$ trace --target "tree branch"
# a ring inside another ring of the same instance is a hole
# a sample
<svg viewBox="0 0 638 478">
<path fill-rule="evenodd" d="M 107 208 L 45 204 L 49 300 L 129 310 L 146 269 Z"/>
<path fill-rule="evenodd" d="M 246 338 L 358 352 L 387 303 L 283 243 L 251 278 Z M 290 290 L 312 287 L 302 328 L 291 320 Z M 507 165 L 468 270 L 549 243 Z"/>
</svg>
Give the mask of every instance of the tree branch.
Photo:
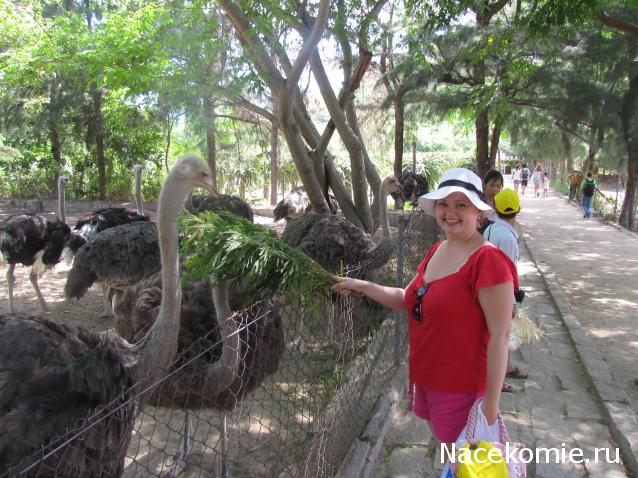
<svg viewBox="0 0 638 478">
<path fill-rule="evenodd" d="M 638 26 L 621 20 L 615 17 L 610 16 L 608 13 L 603 10 L 598 14 L 598 17 L 604 24 L 613 28 L 629 34 L 633 36 L 638 36 Z"/>
</svg>

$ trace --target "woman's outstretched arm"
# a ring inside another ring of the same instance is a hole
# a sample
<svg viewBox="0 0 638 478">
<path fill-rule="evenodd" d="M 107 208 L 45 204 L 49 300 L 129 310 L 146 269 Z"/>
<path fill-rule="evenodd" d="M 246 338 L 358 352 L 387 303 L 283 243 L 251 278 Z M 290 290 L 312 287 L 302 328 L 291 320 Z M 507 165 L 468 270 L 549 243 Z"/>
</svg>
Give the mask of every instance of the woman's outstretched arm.
<svg viewBox="0 0 638 478">
<path fill-rule="evenodd" d="M 401 288 L 384 286 L 371 282 L 363 280 L 351 278 L 345 278 L 338 283 L 332 286 L 333 292 L 346 296 L 353 292 L 358 292 L 375 301 L 389 308 L 397 310 L 406 310 L 404 299 L 405 291 Z"/>
</svg>

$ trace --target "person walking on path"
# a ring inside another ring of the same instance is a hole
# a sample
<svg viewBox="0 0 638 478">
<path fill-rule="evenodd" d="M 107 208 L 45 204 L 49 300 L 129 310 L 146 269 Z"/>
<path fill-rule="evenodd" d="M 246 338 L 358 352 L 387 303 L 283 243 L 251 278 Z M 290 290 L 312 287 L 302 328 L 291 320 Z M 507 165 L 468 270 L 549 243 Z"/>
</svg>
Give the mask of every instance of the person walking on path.
<svg viewBox="0 0 638 478">
<path fill-rule="evenodd" d="M 578 189 L 582 181 L 582 175 L 574 169 L 568 177 L 569 189 L 569 194 L 567 202 L 569 204 L 576 197 Z"/>
<path fill-rule="evenodd" d="M 392 309 L 409 311 L 409 374 L 415 414 L 428 421 L 437 442 L 450 444 L 455 442 L 467 421 L 469 412 L 477 398 L 484 397 L 482 409 L 490 425 L 495 422 L 506 368 L 513 295 L 518 283 L 516 269 L 506 254 L 483 238 L 476 230 L 476 221 L 491 208 L 483 201 L 481 180 L 475 173 L 463 168 L 454 168 L 445 172 L 437 189 L 419 198 L 419 205 L 426 213 L 435 217 L 447 238 L 432 247 L 418 268 L 417 275 L 405 289 L 385 286 L 362 280 L 347 278 L 332 287 L 335 292 L 346 296 L 353 290 Z"/>
<path fill-rule="evenodd" d="M 598 188 L 595 180 L 592 175 L 592 171 L 588 171 L 587 176 L 583 181 L 581 185 L 581 189 L 583 194 L 582 204 L 583 212 L 583 218 L 588 219 L 591 217 L 591 211 L 593 204 L 594 195 L 596 191 L 602 195 L 602 194 Z"/>
<path fill-rule="evenodd" d="M 520 252 L 518 242 L 518 234 L 513 226 L 517 215 L 520 211 L 520 202 L 518 194 L 514 191 L 510 189 L 504 189 L 495 196 L 495 209 L 498 216 L 493 224 L 489 225 L 483 233 L 484 238 L 489 241 L 508 255 L 518 270 L 518 264 L 520 256 Z M 526 379 L 529 375 L 524 372 L 518 367 L 512 365 L 510 355 L 508 351 L 508 362 L 506 378 Z M 510 383 L 504 382 L 502 392 L 511 392 L 515 389 Z"/>
<path fill-rule="evenodd" d="M 521 193 L 524 197 L 528 182 L 531 173 L 530 172 L 529 167 L 528 169 L 527 164 L 523 164 L 521 171 Z"/>
<path fill-rule="evenodd" d="M 519 188 L 521 181 L 521 167 L 518 163 L 513 171 L 512 178 L 514 189 L 514 190 L 517 194 L 519 192 Z"/>
<path fill-rule="evenodd" d="M 539 163 L 535 168 L 534 172 L 532 176 L 532 180 L 534 188 L 534 197 L 540 197 L 540 192 L 542 183 L 543 175 L 542 167 Z"/>
<path fill-rule="evenodd" d="M 547 172 L 544 172 L 543 175 L 542 187 L 543 191 L 543 196 L 545 199 L 548 195 L 548 193 L 550 186 L 550 181 Z"/>
</svg>

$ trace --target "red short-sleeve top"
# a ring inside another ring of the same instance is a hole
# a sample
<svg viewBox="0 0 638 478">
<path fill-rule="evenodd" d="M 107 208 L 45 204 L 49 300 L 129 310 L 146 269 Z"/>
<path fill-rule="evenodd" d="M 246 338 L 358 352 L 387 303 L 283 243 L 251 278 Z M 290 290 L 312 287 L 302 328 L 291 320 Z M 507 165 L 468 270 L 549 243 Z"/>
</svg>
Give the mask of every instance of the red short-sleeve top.
<svg viewBox="0 0 638 478">
<path fill-rule="evenodd" d="M 493 245 L 483 245 L 472 254 L 457 272 L 427 283 L 427 291 L 421 301 L 421 322 L 412 317 L 414 305 L 417 299 L 417 291 L 424 283 L 424 269 L 440 243 L 432 247 L 419 267 L 416 276 L 405 290 L 405 298 L 409 319 L 409 370 L 411 382 L 433 389 L 442 391 L 475 393 L 485 390 L 487 363 L 487 346 L 489 335 L 486 320 L 478 300 L 478 290 L 483 287 L 509 282 L 514 282 L 514 289 L 518 288 L 518 279 L 515 266 L 507 255 Z"/>
</svg>

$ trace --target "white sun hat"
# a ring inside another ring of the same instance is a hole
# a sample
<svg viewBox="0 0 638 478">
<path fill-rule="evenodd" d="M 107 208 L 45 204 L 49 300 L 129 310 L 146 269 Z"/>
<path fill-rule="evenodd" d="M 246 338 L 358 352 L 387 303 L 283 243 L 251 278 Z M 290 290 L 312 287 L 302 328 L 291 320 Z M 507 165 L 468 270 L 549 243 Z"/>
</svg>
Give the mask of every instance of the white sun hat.
<svg viewBox="0 0 638 478">
<path fill-rule="evenodd" d="M 428 214 L 434 216 L 436 200 L 442 199 L 455 192 L 461 192 L 481 211 L 486 212 L 492 210 L 490 206 L 484 202 L 484 198 L 481 179 L 475 173 L 468 169 L 462 168 L 453 168 L 448 170 L 444 173 L 436 190 L 419 197 L 418 202 L 419 206 Z"/>
</svg>

